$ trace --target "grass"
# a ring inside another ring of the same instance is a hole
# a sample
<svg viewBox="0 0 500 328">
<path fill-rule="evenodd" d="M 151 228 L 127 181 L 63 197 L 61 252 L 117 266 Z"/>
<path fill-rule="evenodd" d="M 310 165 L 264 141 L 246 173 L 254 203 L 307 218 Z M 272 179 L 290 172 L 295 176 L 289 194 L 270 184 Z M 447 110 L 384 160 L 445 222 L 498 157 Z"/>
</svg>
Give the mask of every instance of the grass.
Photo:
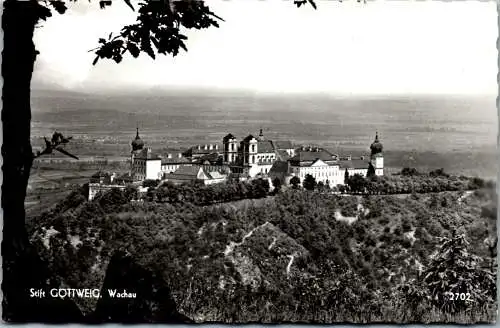
<svg viewBox="0 0 500 328">
<path fill-rule="evenodd" d="M 299 310 L 298 306 L 294 309 L 278 310 L 269 302 L 264 306 L 256 303 L 249 306 L 240 306 L 238 312 L 238 318 L 247 318 L 243 321 L 234 322 L 234 312 L 230 309 L 220 310 L 220 307 L 207 305 L 206 308 L 212 310 L 202 311 L 198 311 L 194 313 L 184 313 L 192 318 L 198 323 L 217 322 L 234 323 L 281 323 L 285 322 L 292 323 L 317 323 L 321 324 L 342 323 L 366 324 L 369 323 L 386 323 L 409 324 L 413 323 L 426 324 L 438 323 L 455 324 L 463 324 L 496 323 L 497 309 L 484 307 L 465 312 L 451 313 L 444 312 L 434 307 L 429 307 L 424 311 L 416 312 L 414 308 L 398 305 L 391 307 L 380 308 L 380 313 L 375 313 L 372 311 L 364 311 L 354 312 L 337 309 L 327 308 L 326 307 L 305 313 Z"/>
</svg>

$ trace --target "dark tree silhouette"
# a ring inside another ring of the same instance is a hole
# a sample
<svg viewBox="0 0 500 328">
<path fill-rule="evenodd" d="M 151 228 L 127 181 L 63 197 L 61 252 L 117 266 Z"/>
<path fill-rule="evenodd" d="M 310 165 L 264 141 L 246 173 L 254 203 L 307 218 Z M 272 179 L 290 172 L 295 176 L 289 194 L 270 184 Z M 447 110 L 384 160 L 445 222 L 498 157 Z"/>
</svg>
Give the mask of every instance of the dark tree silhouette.
<svg viewBox="0 0 500 328">
<path fill-rule="evenodd" d="M 367 172 L 367 177 L 372 177 L 376 175 L 375 169 L 372 163 L 370 161 L 369 166 Z"/>
<path fill-rule="evenodd" d="M 272 183 L 274 188 L 274 192 L 277 193 L 281 190 L 282 184 L 281 180 L 277 177 L 276 178 L 272 180 Z"/>
<path fill-rule="evenodd" d="M 359 174 L 354 174 L 353 176 L 348 178 L 348 185 L 351 191 L 357 193 L 361 193 L 365 191 L 366 183 L 366 181 L 364 177 Z"/>
<path fill-rule="evenodd" d="M 2 101 L 3 142 L 2 146 L 3 164 L 2 204 L 4 221 L 2 247 L 3 269 L 3 319 L 10 321 L 33 321 L 46 322 L 58 316 L 63 321 L 81 321 L 80 315 L 76 314 L 69 319 L 70 311 L 52 308 L 50 304 L 44 308 L 41 301 L 29 298 L 27 291 L 34 287 L 47 287 L 51 277 L 30 245 L 25 226 L 25 212 L 24 203 L 31 168 L 35 157 L 30 141 L 31 115 L 30 98 L 32 73 L 38 52 L 33 41 L 35 26 L 41 21 L 50 18 L 54 10 L 61 15 L 67 11 L 66 4 L 77 0 L 5 0 L 2 18 L 2 25 L 4 37 L 4 49 L 2 55 L 2 68 L 3 84 Z M 120 62 L 126 52 L 137 58 L 142 51 L 155 59 L 155 53 L 177 55 L 180 49 L 188 50 L 185 43 L 187 37 L 180 32 L 184 29 L 202 29 L 217 26 L 222 19 L 213 13 L 203 1 L 145 0 L 139 4 L 136 24 L 125 26 L 115 37 L 111 33 L 108 38 L 98 40 L 100 46 L 95 49 L 96 57 L 95 64 L 99 58 L 105 58 Z M 309 2 L 315 8 L 314 0 L 295 0 L 294 4 L 299 7 Z M 99 4 L 103 9 L 113 2 L 101 0 Z M 31 278 L 31 272 L 38 272 L 37 279 Z M 123 0 L 133 9 L 130 0 Z"/>
<path fill-rule="evenodd" d="M 298 188 L 300 184 L 300 178 L 299 178 L 296 176 L 295 176 L 290 179 L 290 183 L 294 189 L 298 189 Z"/>
<path fill-rule="evenodd" d="M 304 179 L 303 184 L 304 189 L 312 191 L 313 190 L 316 188 L 316 184 L 317 184 L 315 179 L 312 175 L 308 174 L 307 174 Z"/>
<path fill-rule="evenodd" d="M 344 180 L 344 184 L 347 185 L 349 180 L 349 173 L 347 168 L 345 169 Z"/>
</svg>

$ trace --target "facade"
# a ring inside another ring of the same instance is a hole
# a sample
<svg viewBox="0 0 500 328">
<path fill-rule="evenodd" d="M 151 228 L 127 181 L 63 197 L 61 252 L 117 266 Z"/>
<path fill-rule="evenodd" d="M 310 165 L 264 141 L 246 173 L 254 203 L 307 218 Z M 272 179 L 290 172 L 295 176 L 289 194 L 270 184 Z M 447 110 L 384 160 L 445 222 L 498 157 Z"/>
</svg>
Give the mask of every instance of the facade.
<svg viewBox="0 0 500 328">
<path fill-rule="evenodd" d="M 152 151 L 151 147 L 144 147 L 145 142 L 140 138 L 138 128 L 137 133 L 131 144 L 132 148 L 131 155 L 131 164 L 130 175 L 134 182 L 138 182 L 150 179 L 153 180 L 162 179 L 164 175 L 169 173 L 174 172 L 183 166 L 192 166 L 192 161 L 184 157 L 182 153 L 176 152 L 169 153 L 163 156 Z"/>
<path fill-rule="evenodd" d="M 339 162 L 338 156 L 331 153 L 321 148 L 315 147 L 310 147 L 306 148 L 304 147 L 296 151 L 296 155 L 288 160 L 289 164 L 289 173 L 290 175 L 299 177 L 302 182 L 308 173 L 315 178 L 317 182 L 321 181 L 326 184 L 328 184 L 332 187 L 344 183 L 344 175 L 345 173 Z M 364 167 L 368 168 L 368 162 Z"/>
<path fill-rule="evenodd" d="M 370 146 L 371 154 L 369 159 L 364 157 L 354 159 L 349 156 L 342 158 L 323 149 L 318 147 L 303 147 L 298 149 L 293 157 L 288 160 L 288 172 L 290 176 L 298 176 L 302 182 L 308 173 L 315 178 L 316 182 L 322 181 L 325 185 L 327 184 L 331 187 L 344 184 L 345 180 L 346 172 L 351 176 L 358 173 L 364 177 L 368 176 L 368 169 L 371 164 L 375 170 L 375 175 L 379 176 L 383 176 L 383 155 L 382 153 L 383 147 L 379 140 L 377 132 L 374 143 Z"/>
<path fill-rule="evenodd" d="M 191 161 L 188 160 L 190 159 L 185 158 L 182 153 L 168 153 L 166 157 L 162 157 L 161 160 L 160 176 L 170 173 L 174 172 L 182 166 L 191 165 Z"/>
<path fill-rule="evenodd" d="M 162 167 L 162 158 L 157 154 L 152 152 L 151 148 L 148 147 L 138 151 L 133 151 L 131 157 L 131 175 L 134 181 L 142 181 L 148 179 L 161 179 L 162 173 L 161 171 Z"/>
<path fill-rule="evenodd" d="M 231 132 L 223 138 L 222 154 L 219 154 L 219 147 L 215 145 L 198 145 L 190 148 L 184 153 L 172 153 L 162 156 L 153 152 L 150 147 L 145 147 L 137 129 L 136 138 L 132 141 L 131 164 L 131 176 L 134 181 L 142 181 L 148 179 L 166 179 L 170 180 L 174 178 L 171 174 L 175 173 L 177 177 L 174 181 L 191 180 L 199 173 L 208 177 L 194 179 L 206 181 L 217 181 L 222 178 L 209 177 L 214 171 L 224 176 L 230 173 L 251 178 L 258 177 L 281 176 L 285 166 L 284 164 L 275 165 L 275 163 L 286 163 L 287 176 L 284 181 L 295 175 L 303 180 L 308 173 L 316 179 L 332 187 L 344 183 L 346 171 L 350 176 L 357 174 L 368 176 L 368 167 L 373 166 L 376 175 L 381 177 L 384 173 L 383 148 L 377 132 L 374 141 L 370 146 L 371 156 L 352 159 L 351 156 L 341 157 L 319 147 L 302 147 L 295 149 L 290 141 L 273 141 L 265 138 L 261 129 L 257 138 L 250 134 L 240 142 Z M 186 175 L 181 172 L 183 168 L 192 173 Z"/>
<path fill-rule="evenodd" d="M 182 166 L 177 171 L 164 175 L 164 180 L 177 184 L 188 183 L 197 181 L 201 181 L 203 184 L 207 185 L 219 183 L 226 181 L 227 176 L 217 171 L 208 171 L 202 167 L 198 166 Z"/>
<path fill-rule="evenodd" d="M 92 176 L 88 185 L 88 200 L 90 201 L 94 199 L 96 195 L 102 192 L 106 192 L 112 189 L 125 189 L 128 181 L 126 178 L 118 178 L 115 173 L 110 174 L 102 172 L 98 172 Z"/>
<path fill-rule="evenodd" d="M 259 175 L 267 175 L 276 161 L 286 159 L 292 154 L 294 154 L 294 150 L 290 141 L 286 141 L 274 142 L 265 138 L 261 129 L 258 137 L 255 137 L 251 134 L 238 143 L 237 139 L 231 134 L 226 135 L 223 139 L 223 161 L 230 166 L 233 172 L 247 174 L 251 177 Z"/>
</svg>

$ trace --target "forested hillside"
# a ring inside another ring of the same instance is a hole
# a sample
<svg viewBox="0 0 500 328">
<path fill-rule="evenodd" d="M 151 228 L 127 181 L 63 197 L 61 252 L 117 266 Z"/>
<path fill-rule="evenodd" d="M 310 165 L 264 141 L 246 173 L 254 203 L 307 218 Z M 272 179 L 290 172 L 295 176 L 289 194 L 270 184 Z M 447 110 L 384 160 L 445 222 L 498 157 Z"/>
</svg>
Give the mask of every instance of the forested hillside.
<svg viewBox="0 0 500 328">
<path fill-rule="evenodd" d="M 69 286 L 81 288 L 101 288 L 109 258 L 114 250 L 122 249 L 135 257 L 140 263 L 163 276 L 170 286 L 180 311 L 194 320 L 239 322 L 260 321 L 372 322 L 377 321 L 448 321 L 461 322 L 492 321 L 496 315 L 496 293 L 494 251 L 489 245 L 496 236 L 496 192 L 489 187 L 477 190 L 401 195 L 342 196 L 305 190 L 284 190 L 272 196 L 210 205 L 195 205 L 189 197 L 170 199 L 166 190 L 161 202 L 151 196 L 144 201 L 132 201 L 134 192 L 114 190 L 87 203 L 83 190 L 74 192 L 57 206 L 31 222 L 30 231 L 33 241 L 52 268 Z M 472 293 L 473 301 L 448 301 L 445 292 Z M 95 305 L 91 301 L 78 300 L 79 304 L 88 313 Z M 441 279 L 438 289 L 434 279 Z M 468 283 L 459 283 L 463 277 Z"/>
</svg>

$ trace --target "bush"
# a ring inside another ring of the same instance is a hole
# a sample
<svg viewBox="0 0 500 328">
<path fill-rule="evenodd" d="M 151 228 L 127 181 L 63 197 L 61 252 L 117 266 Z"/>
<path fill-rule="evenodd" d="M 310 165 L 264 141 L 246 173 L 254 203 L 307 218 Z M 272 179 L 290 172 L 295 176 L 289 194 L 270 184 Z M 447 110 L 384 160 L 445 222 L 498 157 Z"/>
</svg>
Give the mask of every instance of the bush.
<svg viewBox="0 0 500 328">
<path fill-rule="evenodd" d="M 406 167 L 401 170 L 400 174 L 404 176 L 414 176 L 419 175 L 419 172 L 414 168 L 413 168 Z"/>
<path fill-rule="evenodd" d="M 159 185 L 160 181 L 158 180 L 147 179 L 143 181 L 142 184 L 143 187 L 148 188 L 150 187 L 155 188 Z"/>
<path fill-rule="evenodd" d="M 496 300 L 496 279 L 495 274 L 481 268 L 480 265 L 483 260 L 477 256 L 470 253 L 467 246 L 469 244 L 464 235 L 460 235 L 451 239 L 443 238 L 443 242 L 440 246 L 436 255 L 432 257 L 430 265 L 423 274 L 421 282 L 428 300 L 436 306 L 443 309 L 449 313 L 454 313 L 468 309 L 480 307 L 487 303 L 492 305 Z M 450 293 L 461 293 L 470 294 L 471 301 L 463 300 L 451 300 Z"/>
</svg>

